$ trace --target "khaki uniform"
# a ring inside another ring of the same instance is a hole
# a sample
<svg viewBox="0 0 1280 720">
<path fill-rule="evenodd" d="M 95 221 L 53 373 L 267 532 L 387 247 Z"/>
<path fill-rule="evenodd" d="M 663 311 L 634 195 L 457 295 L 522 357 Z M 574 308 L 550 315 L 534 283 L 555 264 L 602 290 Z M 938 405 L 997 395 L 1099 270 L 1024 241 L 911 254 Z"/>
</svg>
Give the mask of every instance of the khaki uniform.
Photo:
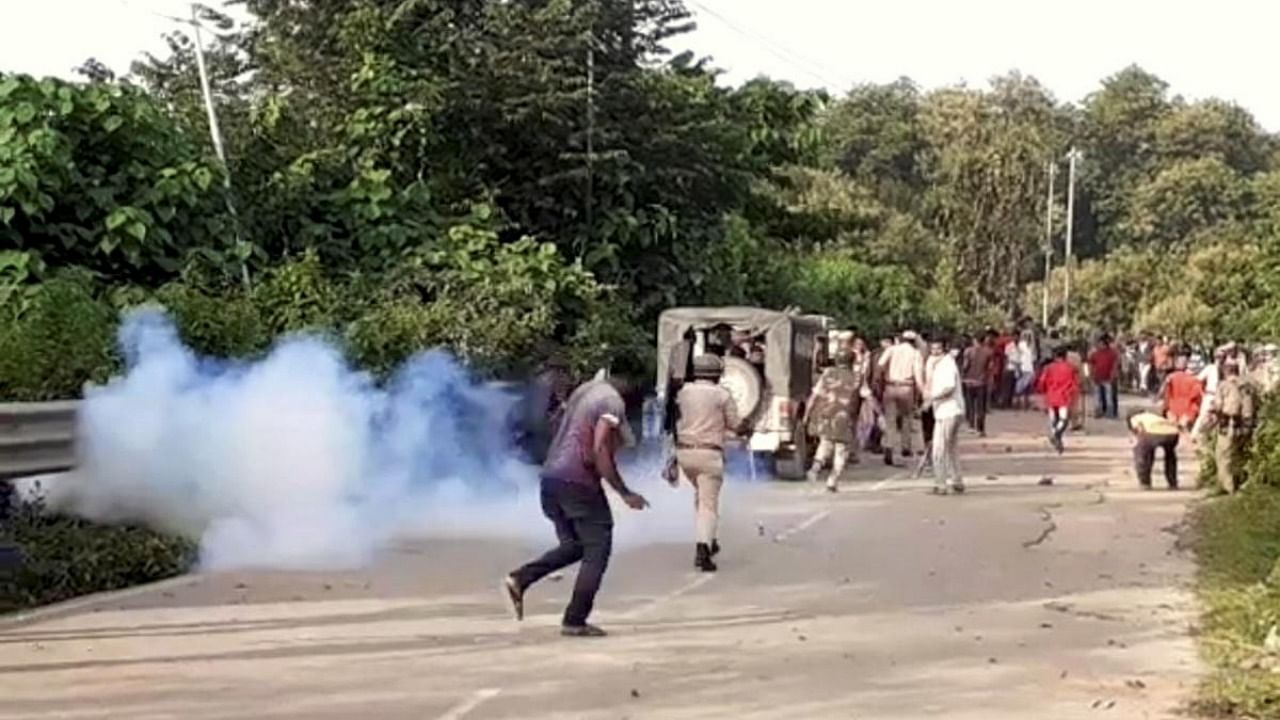
<svg viewBox="0 0 1280 720">
<path fill-rule="evenodd" d="M 807 430 L 820 440 L 809 476 L 811 480 L 818 480 L 821 470 L 828 463 L 832 464 L 827 486 L 835 487 L 849 459 L 857 456 L 856 430 L 860 398 L 859 392 L 863 382 L 858 373 L 847 367 L 833 367 L 825 370 L 813 392 L 808 411 Z"/>
<path fill-rule="evenodd" d="M 695 488 L 695 502 L 697 542 L 711 545 L 716 539 L 719 517 L 718 504 L 724 477 L 724 444 L 727 435 L 737 429 L 741 421 L 739 417 L 736 404 L 728 391 L 714 382 L 700 380 L 683 386 L 675 400 L 680 412 L 676 427 L 676 460 L 681 473 Z"/>
<path fill-rule="evenodd" d="M 1241 476 L 1241 454 L 1251 438 L 1254 407 L 1253 388 L 1238 376 L 1230 376 L 1221 381 L 1213 401 L 1213 409 L 1216 422 L 1215 464 L 1219 484 L 1226 493 L 1233 493 L 1239 489 Z"/>
<path fill-rule="evenodd" d="M 884 392 L 884 410 L 888 436 L 884 445 L 887 454 L 896 446 L 906 455 L 912 450 L 915 419 L 919 397 L 925 385 L 924 376 L 924 359 L 919 350 L 908 342 L 901 342 L 885 351 L 879 361 L 879 366 L 884 372 L 885 385 Z"/>
</svg>

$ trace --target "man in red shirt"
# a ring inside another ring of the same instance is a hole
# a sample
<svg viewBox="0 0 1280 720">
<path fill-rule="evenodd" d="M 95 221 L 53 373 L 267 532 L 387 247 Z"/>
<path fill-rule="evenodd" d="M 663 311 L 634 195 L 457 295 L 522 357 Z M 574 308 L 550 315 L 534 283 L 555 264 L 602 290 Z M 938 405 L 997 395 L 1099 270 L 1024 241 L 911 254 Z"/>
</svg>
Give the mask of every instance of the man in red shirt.
<svg viewBox="0 0 1280 720">
<path fill-rule="evenodd" d="M 1049 415 L 1050 429 L 1050 441 L 1059 455 L 1064 452 L 1063 437 L 1069 426 L 1070 409 L 1079 391 L 1075 368 L 1067 360 L 1067 345 L 1061 345 L 1053 350 L 1053 360 L 1041 372 L 1036 385 L 1036 391 L 1043 395 Z"/>
<path fill-rule="evenodd" d="M 1089 355 L 1087 360 L 1091 379 L 1097 390 L 1097 404 L 1096 417 L 1118 419 L 1118 398 L 1116 380 L 1120 362 L 1120 355 L 1112 346 L 1112 338 L 1107 334 L 1103 334 L 1099 340 L 1098 346 Z"/>
<path fill-rule="evenodd" d="M 1160 392 L 1164 402 L 1167 418 L 1175 423 L 1184 431 L 1189 431 L 1199 413 L 1199 407 L 1203 398 L 1203 387 L 1199 380 L 1187 370 L 1188 362 L 1185 355 L 1178 355 L 1175 360 L 1174 370 L 1166 378 Z"/>
</svg>

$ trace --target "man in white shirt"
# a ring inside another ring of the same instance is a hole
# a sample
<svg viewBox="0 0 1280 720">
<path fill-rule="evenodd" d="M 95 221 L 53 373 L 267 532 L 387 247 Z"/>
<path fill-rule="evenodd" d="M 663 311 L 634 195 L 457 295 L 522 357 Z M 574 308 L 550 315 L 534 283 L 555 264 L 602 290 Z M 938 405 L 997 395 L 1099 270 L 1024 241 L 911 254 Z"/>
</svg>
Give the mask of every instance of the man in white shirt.
<svg viewBox="0 0 1280 720">
<path fill-rule="evenodd" d="M 915 345 L 918 337 L 913 331 L 903 332 L 899 342 L 883 352 L 878 364 L 885 378 L 884 397 L 884 408 L 887 437 L 884 443 L 884 460 L 887 465 L 893 465 L 893 449 L 896 444 L 904 457 L 911 457 L 914 419 L 917 408 L 917 397 L 924 393 L 924 363 L 922 355 Z"/>
<path fill-rule="evenodd" d="M 1211 409 L 1221 378 L 1221 366 L 1228 356 L 1229 346 L 1224 345 L 1215 350 L 1213 361 L 1208 364 L 1197 376 L 1203 388 L 1203 393 L 1197 417 L 1191 431 L 1191 437 L 1198 440 L 1202 435 L 1211 416 Z"/>
<path fill-rule="evenodd" d="M 932 455 L 936 494 L 961 493 L 965 491 L 958 460 L 958 446 L 959 430 L 965 416 L 962 379 L 958 365 L 953 355 L 946 352 L 946 344 L 940 339 L 935 339 L 931 342 L 927 390 L 924 394 L 926 403 L 930 404 L 934 413 L 935 424 L 930 451 Z"/>
</svg>

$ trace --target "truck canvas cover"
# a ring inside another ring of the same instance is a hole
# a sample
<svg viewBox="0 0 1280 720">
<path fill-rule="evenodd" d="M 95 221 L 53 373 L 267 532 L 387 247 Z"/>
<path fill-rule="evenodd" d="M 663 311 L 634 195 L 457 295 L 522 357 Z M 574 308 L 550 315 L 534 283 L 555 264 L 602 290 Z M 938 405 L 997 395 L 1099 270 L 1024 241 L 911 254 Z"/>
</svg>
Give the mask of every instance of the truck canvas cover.
<svg viewBox="0 0 1280 720">
<path fill-rule="evenodd" d="M 727 307 L 709 308 L 692 307 L 667 310 L 660 315 L 658 330 L 657 387 L 665 387 L 671 351 L 689 329 L 705 329 L 718 324 L 726 324 L 736 331 L 765 336 L 765 383 L 773 392 L 800 397 L 808 393 L 812 383 L 811 372 L 792 372 L 793 358 L 804 366 L 811 363 L 816 339 L 826 332 L 829 321 L 827 317 L 744 307 Z"/>
</svg>

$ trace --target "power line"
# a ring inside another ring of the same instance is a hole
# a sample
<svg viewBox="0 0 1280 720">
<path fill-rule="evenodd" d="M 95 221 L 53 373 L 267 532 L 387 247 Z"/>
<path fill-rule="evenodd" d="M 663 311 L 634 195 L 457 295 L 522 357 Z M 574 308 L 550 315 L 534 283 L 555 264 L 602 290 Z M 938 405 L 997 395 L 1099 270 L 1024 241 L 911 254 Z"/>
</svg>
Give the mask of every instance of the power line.
<svg viewBox="0 0 1280 720">
<path fill-rule="evenodd" d="M 691 5 L 701 12 L 715 19 L 734 32 L 763 45 L 764 50 L 789 66 L 836 90 L 842 90 L 852 83 L 845 81 L 834 81 L 825 74 L 825 69 L 821 63 L 816 62 L 776 41 L 764 35 L 742 26 L 698 0 L 688 0 Z"/>
</svg>

